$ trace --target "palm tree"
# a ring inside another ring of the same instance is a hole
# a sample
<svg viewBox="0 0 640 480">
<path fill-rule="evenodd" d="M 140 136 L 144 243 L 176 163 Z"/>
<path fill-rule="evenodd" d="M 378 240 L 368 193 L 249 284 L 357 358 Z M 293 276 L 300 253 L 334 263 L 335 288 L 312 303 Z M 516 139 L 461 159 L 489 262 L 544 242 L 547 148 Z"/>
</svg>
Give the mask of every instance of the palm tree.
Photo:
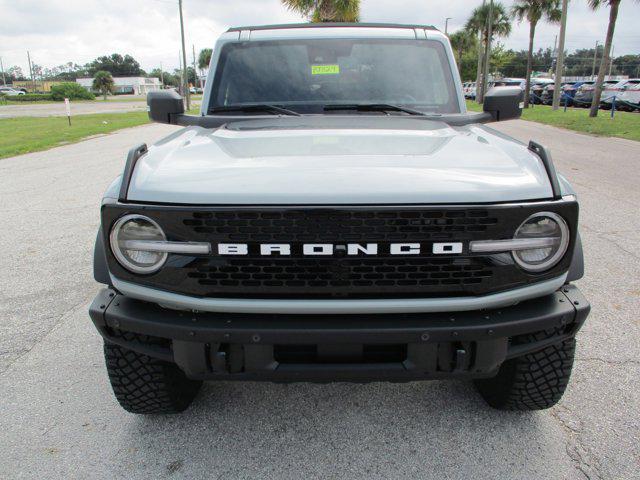
<svg viewBox="0 0 640 480">
<path fill-rule="evenodd" d="M 209 68 L 209 66 L 211 59 L 212 53 L 212 49 L 210 48 L 205 48 L 200 51 L 198 58 L 198 68 L 201 70 L 205 70 Z"/>
<path fill-rule="evenodd" d="M 459 68 L 460 68 L 464 52 L 471 49 L 475 47 L 477 43 L 477 39 L 474 34 L 464 29 L 461 29 L 449 35 L 450 42 L 458 63 Z"/>
<path fill-rule="evenodd" d="M 529 43 L 527 59 L 526 81 L 525 92 L 529 92 L 532 69 L 532 63 L 534 39 L 537 24 L 543 18 L 549 22 L 554 23 L 560 23 L 562 12 L 560 6 L 560 0 L 517 0 L 513 6 L 511 12 L 512 16 L 520 22 L 526 19 L 529 23 Z M 525 94 L 524 107 L 528 108 L 530 99 L 528 94 Z"/>
<path fill-rule="evenodd" d="M 284 5 L 290 10 L 295 11 L 308 18 L 313 22 L 319 23 L 322 22 L 359 22 L 359 16 L 360 0 L 281 0 Z"/>
<path fill-rule="evenodd" d="M 620 4 L 622 0 L 588 0 L 590 7 L 595 11 L 603 5 L 608 5 L 610 8 L 609 20 L 605 43 L 603 56 L 600 65 L 589 116 L 593 118 L 597 116 L 602 94 L 603 84 L 608 64 L 610 60 L 611 47 Z"/>
<path fill-rule="evenodd" d="M 485 3 L 473 10 L 471 16 L 466 22 L 465 29 L 473 35 L 478 35 L 480 32 L 481 43 L 480 48 L 482 49 L 480 55 L 486 56 L 487 48 L 494 37 L 504 37 L 509 35 L 511 31 L 511 22 L 504 5 L 498 2 L 493 2 L 493 5 Z M 480 94 L 480 83 L 484 75 L 488 75 L 488 72 L 483 72 L 482 62 L 479 61 L 478 66 L 477 83 L 477 90 Z M 489 38 L 489 18 L 491 14 L 492 20 L 491 38 Z M 482 95 L 476 95 L 480 99 Z"/>
<path fill-rule="evenodd" d="M 92 88 L 101 92 L 105 101 L 107 98 L 107 94 L 113 92 L 114 81 L 110 72 L 102 70 L 97 72 L 96 73 L 93 80 Z"/>
</svg>

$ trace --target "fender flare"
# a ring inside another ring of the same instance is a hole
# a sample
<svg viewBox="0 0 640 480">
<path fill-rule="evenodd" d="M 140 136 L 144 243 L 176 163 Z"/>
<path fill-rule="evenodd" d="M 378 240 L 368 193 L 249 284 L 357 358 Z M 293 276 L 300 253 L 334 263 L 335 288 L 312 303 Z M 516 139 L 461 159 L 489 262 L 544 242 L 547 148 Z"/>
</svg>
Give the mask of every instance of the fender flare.
<svg viewBox="0 0 640 480">
<path fill-rule="evenodd" d="M 111 286 L 111 281 L 106 256 L 104 244 L 102 227 L 100 227 L 97 234 L 94 248 L 93 269 L 93 275 L 96 282 Z"/>
<path fill-rule="evenodd" d="M 584 260 L 583 249 L 581 239 L 579 232 L 578 231 L 577 235 L 573 253 L 572 259 L 567 278 L 567 282 L 578 280 L 584 276 Z"/>
</svg>

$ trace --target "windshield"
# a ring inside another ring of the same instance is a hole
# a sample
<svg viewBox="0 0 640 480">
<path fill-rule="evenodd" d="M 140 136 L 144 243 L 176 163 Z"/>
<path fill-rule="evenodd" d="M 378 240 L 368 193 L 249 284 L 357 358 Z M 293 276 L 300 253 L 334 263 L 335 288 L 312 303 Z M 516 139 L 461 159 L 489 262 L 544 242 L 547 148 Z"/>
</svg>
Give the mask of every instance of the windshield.
<svg viewBox="0 0 640 480">
<path fill-rule="evenodd" d="M 388 104 L 406 107 L 429 113 L 460 113 L 452 74 L 443 45 L 435 41 L 384 39 L 315 39 L 235 43 L 228 44 L 223 48 L 215 75 L 209 113 L 220 107 L 257 104 L 267 104 L 279 106 L 302 113 L 323 113 L 325 105 Z"/>
</svg>

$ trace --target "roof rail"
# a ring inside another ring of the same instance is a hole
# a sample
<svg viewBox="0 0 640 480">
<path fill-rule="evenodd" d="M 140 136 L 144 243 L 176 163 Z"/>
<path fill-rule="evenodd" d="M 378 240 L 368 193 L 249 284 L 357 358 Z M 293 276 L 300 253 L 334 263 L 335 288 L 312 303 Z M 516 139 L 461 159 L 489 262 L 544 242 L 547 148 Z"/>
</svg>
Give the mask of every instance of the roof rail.
<svg viewBox="0 0 640 480">
<path fill-rule="evenodd" d="M 228 29 L 227 32 L 237 32 L 245 30 L 255 31 L 260 30 L 296 29 L 305 28 L 346 27 L 353 28 L 353 27 L 374 28 L 391 28 L 414 29 L 420 29 L 437 30 L 434 26 L 426 25 L 415 25 L 384 23 L 367 23 L 329 22 L 324 23 L 303 23 L 281 24 L 267 25 L 249 26 L 233 27 Z"/>
</svg>

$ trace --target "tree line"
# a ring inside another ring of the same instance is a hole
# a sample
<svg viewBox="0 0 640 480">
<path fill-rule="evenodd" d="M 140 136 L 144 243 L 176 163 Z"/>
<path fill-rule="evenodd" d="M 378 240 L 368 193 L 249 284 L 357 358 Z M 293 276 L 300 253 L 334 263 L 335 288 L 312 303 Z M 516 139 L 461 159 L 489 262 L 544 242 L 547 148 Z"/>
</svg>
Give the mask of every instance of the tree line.
<svg viewBox="0 0 640 480">
<path fill-rule="evenodd" d="M 492 48 L 490 63 L 491 71 L 506 77 L 525 78 L 527 65 L 527 50 L 518 50 L 506 49 L 502 44 L 498 43 Z M 604 48 L 600 45 L 597 52 L 594 48 L 588 49 L 577 49 L 570 53 L 565 51 L 565 62 L 564 75 L 573 77 L 594 75 L 594 59 L 595 57 L 596 75 L 599 62 L 603 55 Z M 466 50 L 453 49 L 460 70 L 461 78 L 465 81 L 472 81 L 476 80 L 477 54 L 473 48 Z M 640 77 L 640 54 L 614 57 L 610 75 L 622 75 L 632 77 Z M 549 48 L 540 48 L 532 53 L 532 72 L 548 72 L 554 68 L 555 64 L 554 49 Z M 451 40 L 453 45 L 455 34 L 451 34 Z"/>
<path fill-rule="evenodd" d="M 48 68 L 36 64 L 32 65 L 31 72 L 25 71 L 20 66 L 13 66 L 4 71 L 6 81 L 9 85 L 15 81 L 31 80 L 30 74 L 37 81 L 53 81 L 74 82 L 78 78 L 94 77 L 99 72 L 108 72 L 114 77 L 127 77 L 148 76 L 161 78 L 164 85 L 177 87 L 180 83 L 182 71 L 178 69 L 167 71 L 155 68 L 148 72 L 143 69 L 135 58 L 127 54 L 112 53 L 114 54 L 101 56 L 86 64 L 82 65 L 71 62 Z M 194 85 L 198 83 L 196 70 L 205 71 L 208 67 L 211 55 L 211 49 L 202 49 L 196 63 L 196 69 L 191 65 L 187 68 L 188 81 Z"/>
</svg>

